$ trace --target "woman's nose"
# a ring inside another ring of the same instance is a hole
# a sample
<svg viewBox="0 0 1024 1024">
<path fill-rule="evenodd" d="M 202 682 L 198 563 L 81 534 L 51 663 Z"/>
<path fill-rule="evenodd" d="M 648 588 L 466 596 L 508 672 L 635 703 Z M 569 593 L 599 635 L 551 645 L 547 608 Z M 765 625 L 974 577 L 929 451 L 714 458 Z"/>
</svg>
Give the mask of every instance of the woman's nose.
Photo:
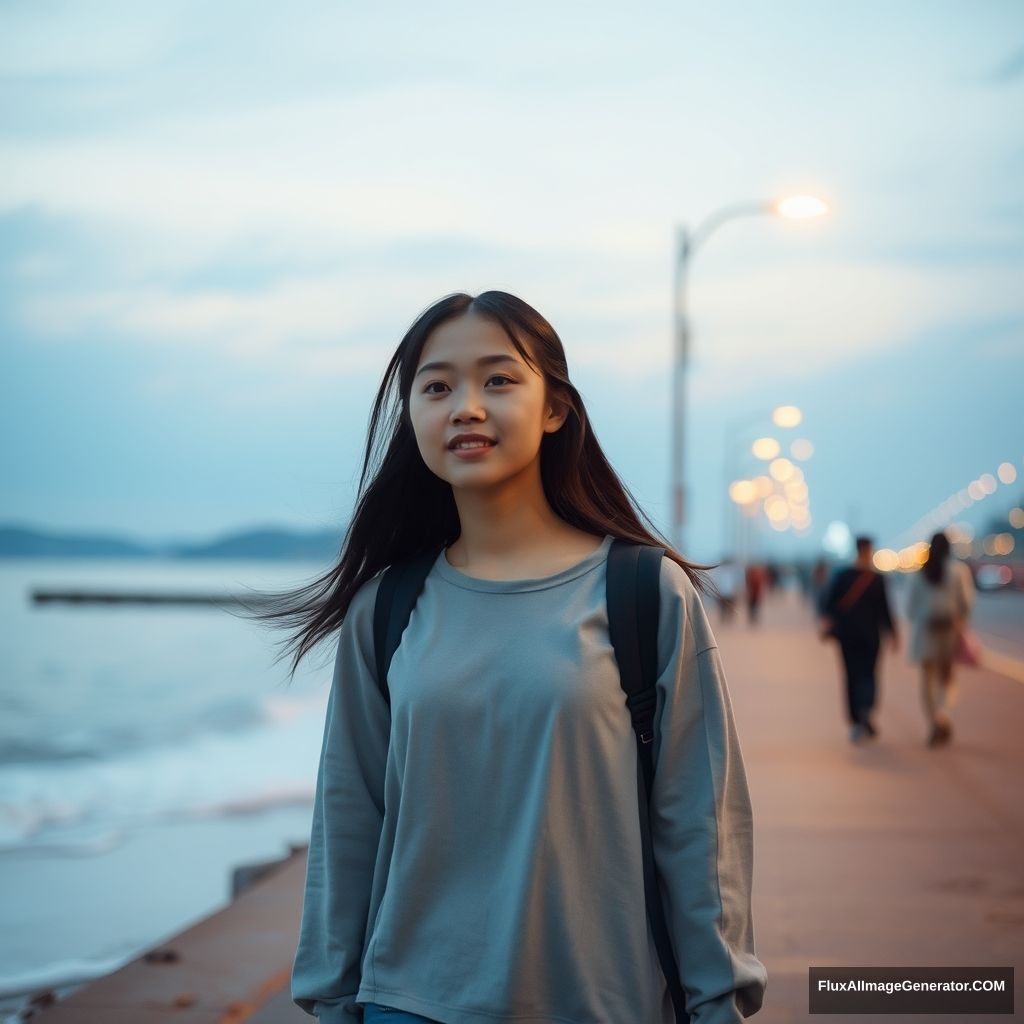
<svg viewBox="0 0 1024 1024">
<path fill-rule="evenodd" d="M 482 418 L 485 414 L 479 394 L 472 391 L 458 394 L 452 414 L 452 419 L 458 421 L 473 418 Z"/>
</svg>

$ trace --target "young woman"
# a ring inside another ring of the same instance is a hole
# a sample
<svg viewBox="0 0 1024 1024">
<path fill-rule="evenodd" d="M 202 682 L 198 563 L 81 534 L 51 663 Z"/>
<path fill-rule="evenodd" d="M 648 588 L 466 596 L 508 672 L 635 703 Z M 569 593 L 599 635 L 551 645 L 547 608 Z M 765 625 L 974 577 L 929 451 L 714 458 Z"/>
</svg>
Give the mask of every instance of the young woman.
<svg viewBox="0 0 1024 1024">
<path fill-rule="evenodd" d="M 905 609 L 912 630 L 910 659 L 920 664 L 923 703 L 930 727 L 927 745 L 931 748 L 948 744 L 952 736 L 951 711 L 957 697 L 953 667 L 960 631 L 968 621 L 975 600 L 975 588 L 969 566 L 950 555 L 950 543 L 946 533 L 939 531 L 932 536 L 927 560 L 921 570 L 910 575 Z"/>
<path fill-rule="evenodd" d="M 291 977 L 294 1001 L 325 1024 L 366 1020 L 491 1024 L 508 1020 L 570 1024 L 670 1024 L 675 1018 L 646 914 L 638 804 L 636 742 L 609 638 L 605 591 L 606 558 L 614 537 L 667 547 L 641 519 L 597 442 L 555 330 L 535 309 L 507 292 L 443 297 L 415 320 L 390 361 L 372 414 L 359 497 L 338 566 L 265 617 L 300 623 L 295 663 L 318 640 L 340 630 L 317 781 L 298 948 Z M 751 915 L 752 819 L 748 787 L 721 658 L 697 589 L 709 589 L 705 571 L 670 550 L 661 563 L 652 837 L 674 950 L 694 1021 L 733 1022 L 758 1011 L 766 985 L 766 969 L 755 955 Z M 390 710 L 374 678 L 373 609 L 381 573 L 388 565 L 428 551 L 438 552 L 388 673 Z M 387 390 L 397 384 L 399 394 L 380 467 L 363 491 Z"/>
</svg>

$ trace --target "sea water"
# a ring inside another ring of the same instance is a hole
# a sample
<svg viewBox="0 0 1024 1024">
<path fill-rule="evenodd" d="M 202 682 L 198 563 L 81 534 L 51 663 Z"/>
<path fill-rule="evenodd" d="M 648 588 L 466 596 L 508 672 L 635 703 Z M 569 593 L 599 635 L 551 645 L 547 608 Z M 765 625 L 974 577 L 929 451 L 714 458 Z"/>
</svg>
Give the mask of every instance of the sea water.
<svg viewBox="0 0 1024 1024">
<path fill-rule="evenodd" d="M 289 684 L 289 657 L 274 663 L 288 634 L 205 605 L 33 603 L 32 591 L 65 589 L 155 593 L 252 594 L 252 590 L 278 590 L 310 581 L 326 567 L 318 564 L 158 561 L 0 560 L 0 993 L 9 1013 L 17 994 L 84 981 L 107 973 L 230 902 L 231 871 L 237 865 L 285 856 L 290 844 L 306 844 L 336 638 L 324 642 L 304 660 Z"/>
</svg>

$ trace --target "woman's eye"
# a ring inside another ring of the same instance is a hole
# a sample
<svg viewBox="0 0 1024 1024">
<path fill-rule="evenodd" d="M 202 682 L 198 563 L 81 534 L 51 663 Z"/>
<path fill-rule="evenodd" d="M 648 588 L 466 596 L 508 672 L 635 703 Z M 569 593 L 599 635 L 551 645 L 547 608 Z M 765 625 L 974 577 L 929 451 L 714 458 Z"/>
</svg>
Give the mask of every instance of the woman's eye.
<svg viewBox="0 0 1024 1024">
<path fill-rule="evenodd" d="M 440 381 L 432 381 L 424 389 L 424 394 L 438 394 L 439 392 L 429 390 L 436 385 L 447 387 L 447 385 Z M 496 379 L 510 383 L 514 383 L 514 380 L 505 375 L 497 374 L 488 378 L 488 383 Z"/>
</svg>

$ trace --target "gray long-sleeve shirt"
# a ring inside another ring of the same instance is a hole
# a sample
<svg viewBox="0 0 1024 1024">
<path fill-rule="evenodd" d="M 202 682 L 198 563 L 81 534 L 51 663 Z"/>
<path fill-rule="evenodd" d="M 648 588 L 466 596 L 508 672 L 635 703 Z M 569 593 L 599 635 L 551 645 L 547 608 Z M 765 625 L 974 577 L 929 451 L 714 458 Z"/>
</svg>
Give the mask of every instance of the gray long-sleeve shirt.
<svg viewBox="0 0 1024 1024">
<path fill-rule="evenodd" d="M 610 535 L 593 554 L 571 567 L 545 578 L 495 581 L 470 577 L 449 564 L 442 550 L 426 581 L 389 671 L 391 714 L 375 682 L 372 618 L 380 574 L 359 588 L 341 628 L 317 780 L 300 933 L 291 979 L 293 1000 L 325 1024 L 349 1024 L 361 1018 L 363 1002 L 378 1002 L 449 1024 L 492 1024 L 507 1020 L 569 1024 L 670 1024 L 675 1019 L 646 915 L 637 796 L 636 742 L 608 632 L 605 584 Z M 674 950 L 694 1024 L 727 1024 L 758 1011 L 768 974 L 755 954 L 751 913 L 752 817 L 747 781 L 719 650 L 699 596 L 683 569 L 666 557 L 662 562 L 651 833 Z"/>
</svg>

